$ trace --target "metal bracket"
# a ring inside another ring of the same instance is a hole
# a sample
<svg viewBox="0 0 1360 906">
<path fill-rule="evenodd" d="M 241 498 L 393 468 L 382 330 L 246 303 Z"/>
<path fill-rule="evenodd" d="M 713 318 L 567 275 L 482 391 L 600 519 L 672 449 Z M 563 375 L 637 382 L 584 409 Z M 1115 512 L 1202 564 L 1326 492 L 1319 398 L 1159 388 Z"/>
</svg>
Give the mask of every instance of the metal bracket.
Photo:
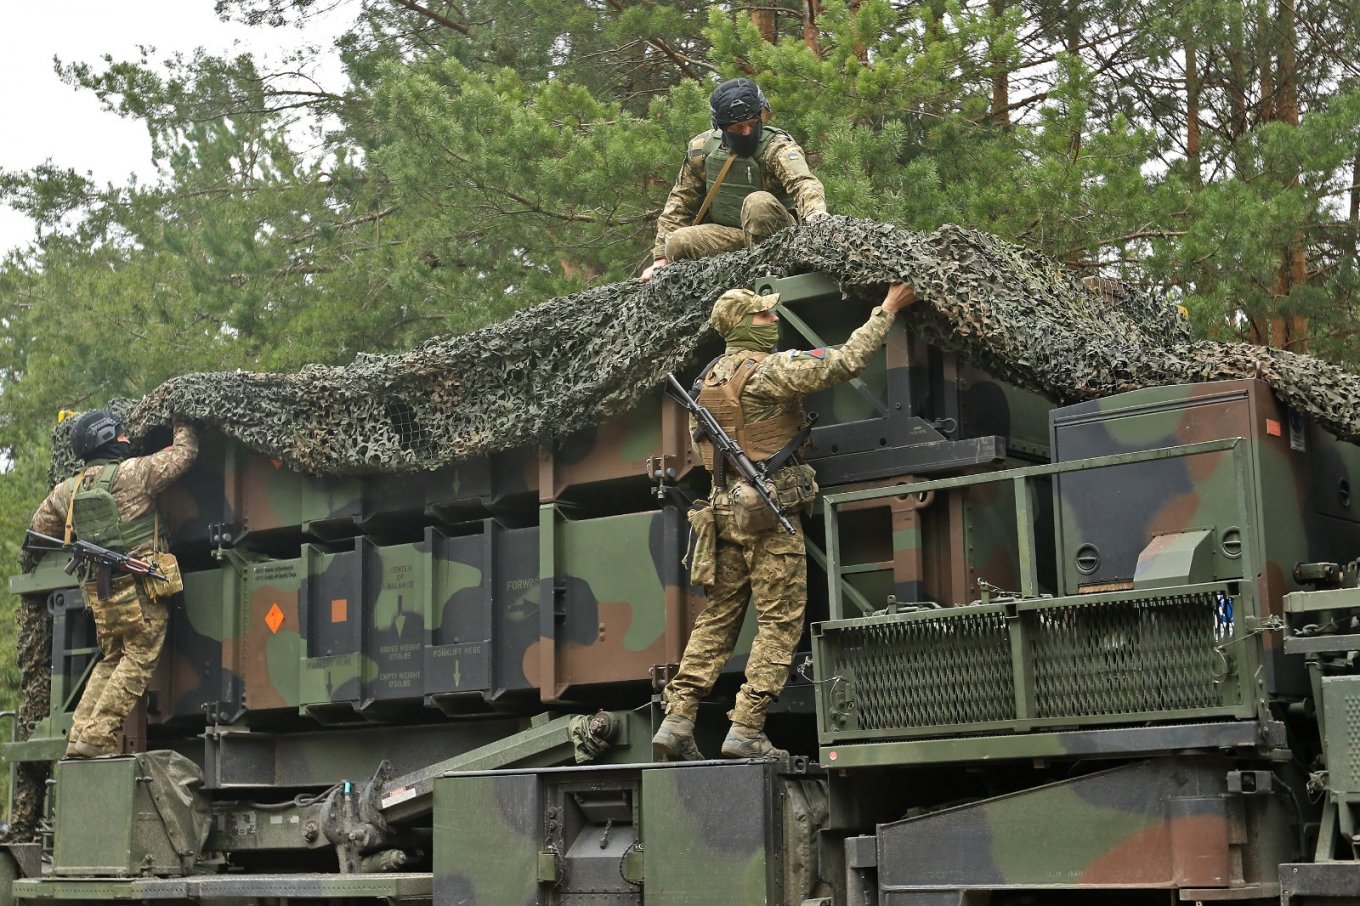
<svg viewBox="0 0 1360 906">
<path fill-rule="evenodd" d="M 391 777 L 391 764 L 384 759 L 372 777 L 360 791 L 351 781 L 345 781 L 332 790 L 321 810 L 321 825 L 324 836 L 336 849 L 341 874 L 355 874 L 364 872 L 362 856 L 387 846 L 392 842 L 391 830 L 382 813 L 379 792 Z"/>
<path fill-rule="evenodd" d="M 679 667 L 679 663 L 672 663 L 651 666 L 648 671 L 653 691 L 660 693 L 664 687 L 675 675 Z"/>
</svg>

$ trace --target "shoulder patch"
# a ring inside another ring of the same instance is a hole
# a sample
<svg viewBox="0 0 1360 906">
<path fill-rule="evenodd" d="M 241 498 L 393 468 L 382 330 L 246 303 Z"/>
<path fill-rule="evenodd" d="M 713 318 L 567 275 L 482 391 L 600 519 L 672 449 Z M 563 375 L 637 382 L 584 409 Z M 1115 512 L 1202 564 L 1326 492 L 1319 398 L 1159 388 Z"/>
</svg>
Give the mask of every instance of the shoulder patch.
<svg viewBox="0 0 1360 906">
<path fill-rule="evenodd" d="M 827 354 L 827 348 L 816 348 L 818 349 L 811 350 L 807 352 L 808 355 L 817 359 L 824 359 Z"/>
<path fill-rule="evenodd" d="M 797 358 L 800 354 L 800 350 L 794 349 L 788 351 L 788 358 L 793 359 Z"/>
<path fill-rule="evenodd" d="M 791 151 L 786 155 L 787 159 L 792 160 L 800 159 L 801 155 L 795 151 Z"/>
</svg>

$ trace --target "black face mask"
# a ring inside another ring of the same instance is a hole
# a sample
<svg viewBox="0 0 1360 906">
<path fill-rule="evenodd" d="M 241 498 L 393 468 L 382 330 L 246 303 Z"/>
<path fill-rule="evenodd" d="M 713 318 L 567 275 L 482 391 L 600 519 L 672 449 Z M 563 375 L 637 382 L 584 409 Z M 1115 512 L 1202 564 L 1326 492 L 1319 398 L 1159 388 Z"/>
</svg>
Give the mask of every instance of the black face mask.
<svg viewBox="0 0 1360 906">
<path fill-rule="evenodd" d="M 725 129 L 722 130 L 725 145 L 734 153 L 740 156 L 750 157 L 754 154 L 761 139 L 763 130 L 763 124 L 758 122 L 748 135 L 737 135 Z"/>
<path fill-rule="evenodd" d="M 126 441 L 114 441 L 101 446 L 90 459 L 98 459 L 116 461 L 121 461 L 131 457 L 131 444 Z"/>
</svg>

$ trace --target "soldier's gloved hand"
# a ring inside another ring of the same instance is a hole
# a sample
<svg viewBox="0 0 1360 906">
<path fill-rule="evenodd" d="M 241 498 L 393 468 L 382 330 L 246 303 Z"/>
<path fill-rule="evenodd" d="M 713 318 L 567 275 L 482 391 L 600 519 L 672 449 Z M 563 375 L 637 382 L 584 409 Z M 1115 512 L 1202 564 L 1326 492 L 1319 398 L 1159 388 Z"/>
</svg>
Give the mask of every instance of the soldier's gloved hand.
<svg viewBox="0 0 1360 906">
<path fill-rule="evenodd" d="M 643 282 L 650 282 L 657 270 L 665 266 L 669 263 L 667 258 L 663 257 L 657 257 L 653 262 L 642 274 L 640 278 Z"/>
<path fill-rule="evenodd" d="M 818 210 L 808 213 L 804 219 L 804 224 L 814 224 L 830 218 L 830 213 L 824 210 Z"/>
</svg>

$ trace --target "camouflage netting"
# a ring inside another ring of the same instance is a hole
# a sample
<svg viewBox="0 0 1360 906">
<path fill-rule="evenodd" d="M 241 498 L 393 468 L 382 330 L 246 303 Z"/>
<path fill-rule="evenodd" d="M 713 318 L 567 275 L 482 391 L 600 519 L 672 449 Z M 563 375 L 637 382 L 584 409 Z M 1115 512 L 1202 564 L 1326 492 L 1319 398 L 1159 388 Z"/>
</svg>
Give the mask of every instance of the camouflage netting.
<svg viewBox="0 0 1360 906">
<path fill-rule="evenodd" d="M 781 276 L 816 270 L 836 276 L 848 296 L 869 305 L 892 280 L 911 283 L 924 300 L 907 315 L 915 327 L 999 376 L 1065 403 L 1153 385 L 1260 376 L 1287 402 L 1346 439 L 1360 439 L 1360 378 L 1317 359 L 1244 344 L 1192 343 L 1186 324 L 1164 300 L 1141 292 L 1103 293 L 1091 289 L 1053 263 L 988 235 L 947 225 L 927 236 L 870 221 L 834 217 L 822 223 L 785 231 L 757 248 L 668 266 L 649 284 L 631 280 L 544 302 L 504 322 L 461 336 L 435 338 L 405 355 L 363 355 L 344 367 L 309 366 L 295 374 L 192 374 L 170 380 L 145 397 L 130 413 L 129 426 L 138 435 L 182 417 L 212 426 L 298 469 L 319 474 L 419 470 L 568 433 L 630 407 L 670 370 L 684 369 L 705 337 L 707 311 L 720 292 L 767 275 Z M 64 474 L 69 463 L 54 463 L 54 475 Z"/>
<path fill-rule="evenodd" d="M 19 740 L 27 740 L 40 720 L 48 715 L 50 702 L 51 670 L 49 660 L 52 643 L 52 617 L 46 609 L 46 595 L 22 595 L 17 610 L 18 634 L 17 644 L 20 675 L 20 697 L 17 717 Z M 4 842 L 26 842 L 36 839 L 43 813 L 42 804 L 51 768 L 47 762 L 21 762 L 16 765 L 9 830 L 0 839 Z"/>
</svg>

